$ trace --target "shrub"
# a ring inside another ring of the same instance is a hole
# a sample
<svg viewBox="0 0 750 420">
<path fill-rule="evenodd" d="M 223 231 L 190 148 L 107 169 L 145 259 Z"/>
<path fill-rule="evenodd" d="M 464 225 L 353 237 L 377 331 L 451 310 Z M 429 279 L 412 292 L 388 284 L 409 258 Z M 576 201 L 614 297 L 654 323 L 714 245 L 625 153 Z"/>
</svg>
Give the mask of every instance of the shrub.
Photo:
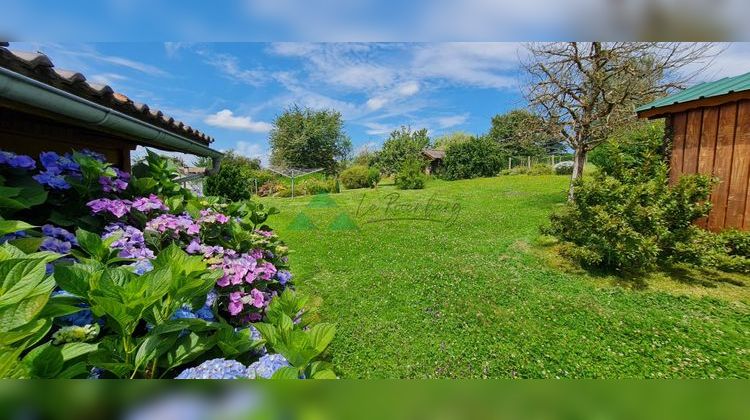
<svg viewBox="0 0 750 420">
<path fill-rule="evenodd" d="M 684 176 L 673 186 L 668 185 L 667 170 L 660 153 L 662 147 L 658 124 L 640 124 L 610 140 L 597 159 L 600 171 L 593 177 L 578 181 L 574 201 L 567 204 L 565 209 L 551 216 L 551 226 L 544 230 L 556 236 L 566 243 L 565 252 L 585 264 L 620 270 L 642 271 L 657 265 L 660 261 L 700 263 L 700 250 L 712 248 L 701 231 L 693 226 L 693 222 L 706 215 L 710 209 L 709 197 L 714 181 L 703 175 Z"/>
<path fill-rule="evenodd" d="M 341 183 L 348 189 L 367 188 L 375 188 L 380 180 L 380 173 L 378 169 L 359 165 L 355 165 L 343 171 L 340 176 Z"/>
<path fill-rule="evenodd" d="M 500 147 L 497 143 L 486 137 L 478 137 L 468 141 L 452 144 L 447 148 L 442 171 L 443 177 L 450 180 L 495 176 L 502 168 L 503 161 Z"/>
<path fill-rule="evenodd" d="M 300 188 L 299 195 L 315 195 L 325 193 L 333 193 L 338 192 L 336 186 L 336 180 L 333 178 L 326 178 L 322 179 L 316 178 L 309 178 L 302 181 L 299 186 Z M 298 194 L 296 190 L 294 194 Z"/>
<path fill-rule="evenodd" d="M 552 167 L 546 164 L 541 163 L 537 163 L 532 166 L 528 173 L 530 175 L 552 175 L 554 172 Z"/>
<path fill-rule="evenodd" d="M 400 172 L 396 174 L 394 181 L 398 189 L 423 189 L 425 185 L 427 176 L 424 173 L 423 161 L 417 159 L 411 159 L 406 161 L 402 164 Z"/>
<path fill-rule="evenodd" d="M 556 175 L 572 175 L 573 171 L 574 162 L 572 161 L 563 161 L 554 165 L 554 171 Z"/>
</svg>

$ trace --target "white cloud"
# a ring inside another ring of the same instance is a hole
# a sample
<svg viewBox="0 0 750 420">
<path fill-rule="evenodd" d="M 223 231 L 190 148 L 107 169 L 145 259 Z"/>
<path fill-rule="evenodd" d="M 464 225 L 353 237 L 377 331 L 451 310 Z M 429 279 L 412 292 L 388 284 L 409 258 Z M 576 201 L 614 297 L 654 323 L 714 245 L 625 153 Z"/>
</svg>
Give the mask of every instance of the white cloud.
<svg viewBox="0 0 750 420">
<path fill-rule="evenodd" d="M 128 80 L 128 77 L 115 73 L 99 73 L 101 74 L 96 74 L 89 76 L 87 76 L 87 80 L 92 81 L 96 83 L 109 85 L 113 85 L 115 82 Z"/>
<path fill-rule="evenodd" d="M 205 58 L 206 63 L 215 67 L 223 74 L 230 79 L 238 82 L 255 86 L 259 86 L 269 80 L 266 72 L 260 69 L 246 69 L 242 68 L 237 57 L 229 54 L 217 54 L 205 49 L 197 49 L 196 52 Z"/>
<path fill-rule="evenodd" d="M 393 131 L 399 127 L 393 125 L 385 124 L 374 122 L 366 122 L 362 124 L 367 128 L 366 133 L 369 135 L 385 135 L 389 134 Z"/>
<path fill-rule="evenodd" d="M 267 166 L 269 161 L 270 154 L 268 149 L 261 145 L 257 143 L 253 143 L 246 141 L 237 141 L 233 150 L 238 154 L 244 156 L 255 159 L 260 159 L 263 166 Z"/>
<path fill-rule="evenodd" d="M 468 118 L 468 114 L 459 115 L 436 117 L 435 121 L 438 128 L 443 129 L 453 127 L 462 124 L 466 122 Z"/>
<path fill-rule="evenodd" d="M 210 125 L 235 130 L 241 130 L 259 133 L 265 133 L 271 130 L 273 126 L 269 123 L 261 121 L 253 121 L 249 116 L 234 116 L 233 112 L 227 109 L 224 109 L 205 118 L 205 122 Z"/>
<path fill-rule="evenodd" d="M 371 110 L 379 110 L 387 104 L 412 96 L 419 92 L 420 86 L 418 82 L 410 81 L 411 82 L 404 83 L 396 87 L 371 98 L 366 102 L 366 106 Z"/>
<path fill-rule="evenodd" d="M 423 46 L 417 49 L 414 54 L 412 65 L 415 74 L 421 77 L 441 79 L 458 84 L 486 88 L 505 89 L 514 87 L 517 83 L 514 73 L 518 71 L 518 58 L 520 45 L 516 43 L 437 43 Z"/>
</svg>

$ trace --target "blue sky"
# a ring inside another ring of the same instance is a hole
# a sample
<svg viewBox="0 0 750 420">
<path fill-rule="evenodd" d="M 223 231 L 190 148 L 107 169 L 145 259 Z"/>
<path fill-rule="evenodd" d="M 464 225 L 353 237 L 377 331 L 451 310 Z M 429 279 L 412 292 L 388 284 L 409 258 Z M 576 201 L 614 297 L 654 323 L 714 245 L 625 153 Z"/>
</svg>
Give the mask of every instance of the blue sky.
<svg viewBox="0 0 750 420">
<path fill-rule="evenodd" d="M 80 71 L 91 81 L 105 83 L 134 100 L 157 108 L 215 137 L 214 147 L 222 150 L 233 149 L 250 156 L 265 157 L 268 153 L 268 132 L 275 116 L 294 103 L 315 108 L 331 108 L 343 113 L 346 133 L 351 137 L 355 149 L 365 146 L 378 147 L 391 131 L 401 125 L 428 129 L 433 136 L 457 130 L 483 134 L 488 128 L 491 116 L 523 104 L 518 87 L 517 43 L 435 44 L 364 44 L 244 43 L 193 44 L 181 43 L 105 43 L 89 44 L 13 43 L 10 48 L 41 51 L 50 56 L 56 67 Z"/>
<path fill-rule="evenodd" d="M 11 43 L 11 49 L 41 51 L 50 56 L 57 67 L 81 72 L 91 81 L 108 84 L 137 102 L 143 102 L 215 137 L 213 147 L 222 150 L 235 149 L 241 154 L 266 160 L 269 153 L 267 136 L 275 116 L 293 103 L 314 108 L 331 108 L 343 113 L 346 133 L 351 137 L 355 151 L 363 147 L 377 148 L 392 130 L 402 125 L 428 129 L 432 137 L 457 130 L 478 134 L 488 131 L 492 115 L 525 106 L 520 90 L 523 75 L 519 67 L 519 57 L 523 52 L 522 44 L 512 43 L 178 43 L 161 42 L 139 43 L 26 43 Z M 734 44 L 723 53 L 703 78 L 710 79 L 750 71 L 750 47 L 746 44 Z"/>
</svg>

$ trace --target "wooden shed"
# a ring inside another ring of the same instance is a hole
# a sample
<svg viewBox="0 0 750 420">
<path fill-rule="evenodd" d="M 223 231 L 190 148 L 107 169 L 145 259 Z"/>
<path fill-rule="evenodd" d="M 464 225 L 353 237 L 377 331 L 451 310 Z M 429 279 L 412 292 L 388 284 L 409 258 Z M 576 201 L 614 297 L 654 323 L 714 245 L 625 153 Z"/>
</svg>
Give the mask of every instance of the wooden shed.
<svg viewBox="0 0 750 420">
<path fill-rule="evenodd" d="M 742 75 L 697 85 L 671 96 L 660 99 L 637 109 L 638 116 L 642 118 L 666 118 L 667 141 L 671 140 L 670 181 L 675 182 L 681 175 L 700 173 L 717 177 L 720 181 L 711 194 L 712 210 L 707 219 L 699 223 L 714 232 L 729 228 L 750 230 L 750 72 Z"/>
<path fill-rule="evenodd" d="M 139 145 L 209 157 L 214 160 L 214 169 L 218 168 L 222 153 L 211 148 L 213 138 L 144 104 L 137 103 L 108 86 L 87 81 L 85 76 L 78 72 L 56 68 L 50 59 L 42 53 L 11 50 L 7 42 L 0 42 L 0 149 L 26 155 L 37 156 L 43 151 L 69 152 L 73 150 L 89 149 L 104 154 L 109 162 L 127 171 L 130 165 L 130 152 Z"/>
</svg>

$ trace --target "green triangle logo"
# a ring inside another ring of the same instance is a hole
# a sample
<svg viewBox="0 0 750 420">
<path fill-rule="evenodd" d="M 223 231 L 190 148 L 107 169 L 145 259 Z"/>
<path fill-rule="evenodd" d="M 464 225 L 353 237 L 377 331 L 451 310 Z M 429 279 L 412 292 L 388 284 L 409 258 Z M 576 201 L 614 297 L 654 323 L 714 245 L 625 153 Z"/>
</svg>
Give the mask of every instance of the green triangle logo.
<svg viewBox="0 0 750 420">
<path fill-rule="evenodd" d="M 315 225 L 309 217 L 305 213 L 299 212 L 295 217 L 289 225 L 287 229 L 294 231 L 298 231 L 313 230 L 317 229 Z"/>
<path fill-rule="evenodd" d="M 337 216 L 329 226 L 329 230 L 337 231 L 352 230 L 360 230 L 356 224 L 352 219 L 347 213 L 342 213 Z"/>
<path fill-rule="evenodd" d="M 307 207 L 312 208 L 328 208 L 337 206 L 334 200 L 330 197 L 328 193 L 318 194 L 313 196 L 309 203 Z"/>
</svg>

